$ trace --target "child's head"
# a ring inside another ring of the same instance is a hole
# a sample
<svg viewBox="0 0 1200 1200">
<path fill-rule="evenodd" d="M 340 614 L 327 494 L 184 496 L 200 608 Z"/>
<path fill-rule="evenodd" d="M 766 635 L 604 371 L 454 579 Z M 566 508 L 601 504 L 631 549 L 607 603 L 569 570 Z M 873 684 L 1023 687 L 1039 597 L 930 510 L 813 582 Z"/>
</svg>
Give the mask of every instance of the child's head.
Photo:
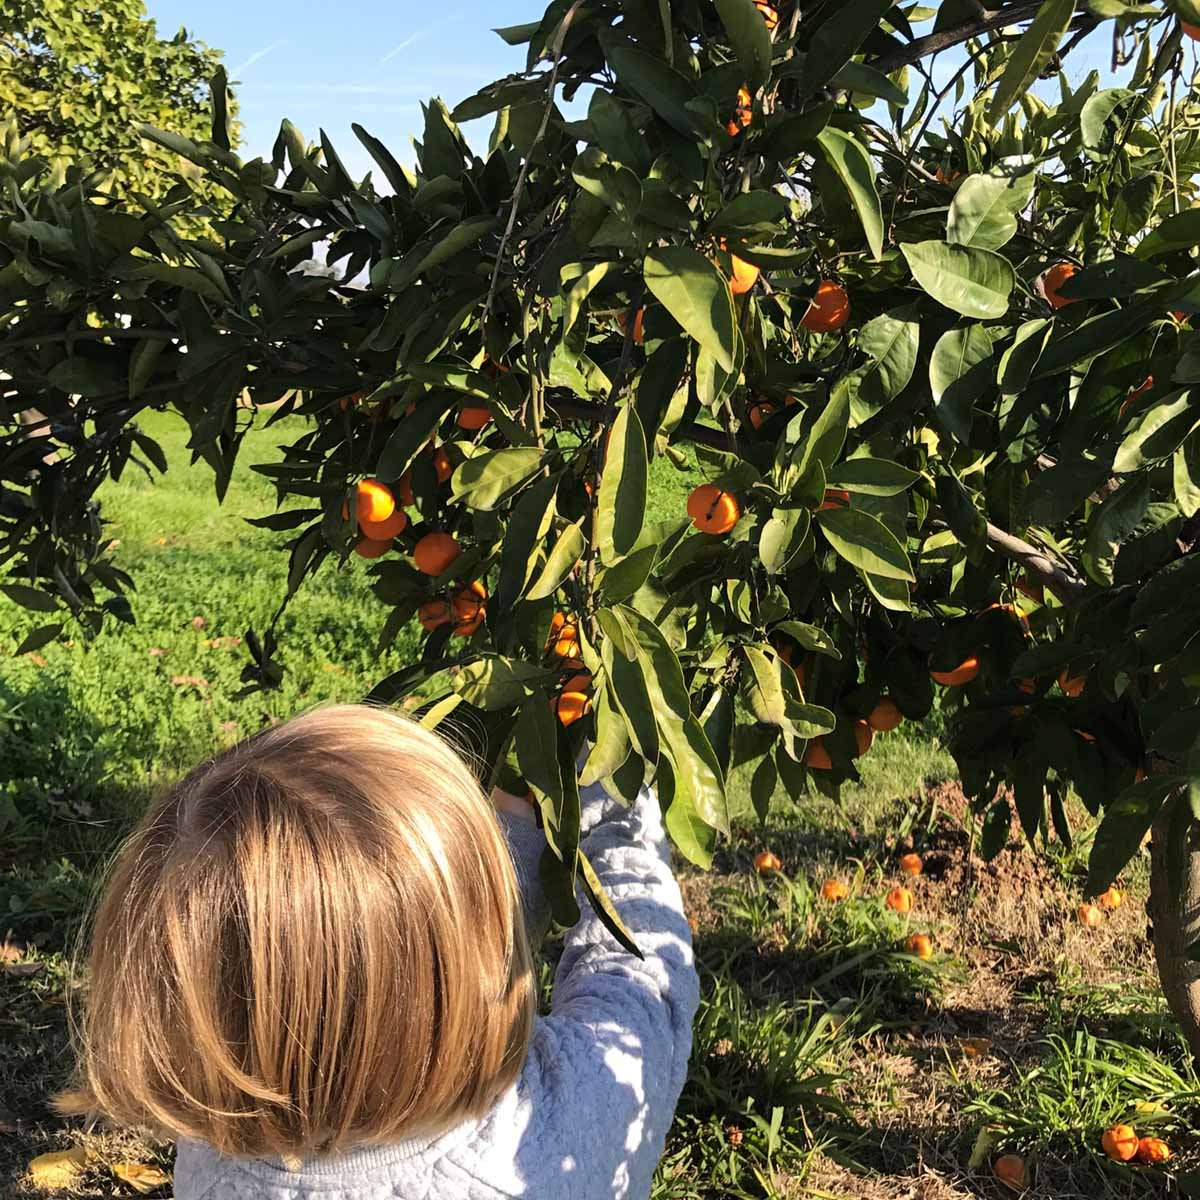
<svg viewBox="0 0 1200 1200">
<path fill-rule="evenodd" d="M 491 806 L 467 766 L 444 742 L 409 720 L 376 708 L 344 706 L 314 711 L 261 734 L 196 768 L 151 809 L 118 857 L 95 920 L 81 1063 L 81 1090 L 70 1106 L 96 1108 L 118 1120 L 201 1139 L 230 1154 L 299 1156 L 439 1131 L 483 1111 L 519 1073 L 535 1012 L 533 982 L 514 869 Z"/>
</svg>

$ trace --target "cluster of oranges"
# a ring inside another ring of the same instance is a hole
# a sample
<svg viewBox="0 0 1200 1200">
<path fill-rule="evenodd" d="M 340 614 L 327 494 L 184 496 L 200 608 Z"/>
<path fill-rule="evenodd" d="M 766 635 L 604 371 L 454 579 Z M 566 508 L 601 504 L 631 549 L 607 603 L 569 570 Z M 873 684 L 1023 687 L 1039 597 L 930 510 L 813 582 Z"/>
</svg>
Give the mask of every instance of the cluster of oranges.
<svg viewBox="0 0 1200 1200">
<path fill-rule="evenodd" d="M 914 893 L 907 887 L 897 886 L 889 890 L 884 897 L 884 906 L 891 911 L 906 915 L 913 911 L 916 901 Z M 926 961 L 934 956 L 934 948 L 932 936 L 922 933 L 913 933 L 904 940 L 906 952 Z M 845 900 L 850 894 L 847 884 L 839 878 L 829 878 L 822 883 L 819 892 L 821 899 L 829 903 L 836 903 Z M 762 850 L 753 859 L 755 869 L 760 876 L 782 871 L 782 862 L 771 850 Z M 910 852 L 901 856 L 898 862 L 901 872 L 911 878 L 923 873 L 924 865 L 920 855 Z"/>
<path fill-rule="evenodd" d="M 1077 913 L 1079 921 L 1085 928 L 1097 928 L 1103 921 L 1105 912 L 1112 912 L 1122 904 L 1124 899 L 1124 894 L 1114 886 L 1111 886 L 1095 898 L 1095 902 L 1086 902 L 1080 905 Z"/>
<path fill-rule="evenodd" d="M 546 653 L 559 664 L 564 676 L 557 693 L 551 700 L 552 711 L 564 726 L 572 725 L 592 710 L 591 692 L 593 683 L 591 674 L 585 669 L 580 654 L 578 626 L 562 612 L 555 612 L 546 645 Z"/>
<path fill-rule="evenodd" d="M 1171 1156 L 1170 1148 L 1164 1140 L 1156 1137 L 1139 1137 L 1133 1126 L 1126 1124 L 1115 1124 L 1105 1131 L 1101 1139 L 1101 1145 L 1107 1155 L 1115 1161 L 1124 1162 L 1135 1160 L 1142 1163 L 1153 1164 L 1167 1162 Z"/>
</svg>

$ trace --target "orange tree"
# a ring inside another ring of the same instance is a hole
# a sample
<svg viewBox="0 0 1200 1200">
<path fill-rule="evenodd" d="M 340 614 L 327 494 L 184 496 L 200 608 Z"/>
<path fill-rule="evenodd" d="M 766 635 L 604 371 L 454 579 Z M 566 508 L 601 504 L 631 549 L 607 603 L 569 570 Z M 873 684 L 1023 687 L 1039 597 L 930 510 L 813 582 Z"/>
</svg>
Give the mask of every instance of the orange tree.
<svg viewBox="0 0 1200 1200">
<path fill-rule="evenodd" d="M 979 4 L 833 0 L 800 7 L 746 0 L 555 0 L 541 21 L 500 34 L 529 48 L 528 67 L 449 110 L 430 103 L 413 172 L 358 126 L 380 178 L 354 181 L 325 137 L 311 146 L 285 121 L 271 160 L 242 161 L 229 147 L 223 78 L 210 141 L 145 130 L 190 166 L 160 202 L 97 193 L 80 171 L 55 189 L 14 129 L 7 137 L 0 230 L 4 442 L 0 465 L 0 547 L 9 598 L 36 613 L 25 649 L 58 637 L 70 617 L 90 628 L 131 615 L 93 496 L 101 479 L 163 458 L 135 421 L 146 408 L 177 409 L 223 490 L 255 404 L 307 417 L 307 431 L 262 471 L 287 503 L 255 523 L 290 534 L 288 596 L 325 563 L 366 559 L 386 644 L 413 620 L 426 634 L 420 661 L 378 684 L 376 700 L 405 699 L 430 724 L 467 717 L 492 778 L 520 777 L 539 804 L 549 840 L 545 876 L 567 920 L 577 880 L 621 937 L 619 920 L 578 853 L 577 772 L 625 797 L 652 781 L 679 851 L 704 865 L 727 822 L 726 775 L 743 766 L 760 812 L 779 789 L 838 791 L 876 730 L 925 716 L 940 694 L 951 745 L 991 854 L 1006 841 L 1014 808 L 1028 839 L 1069 838 L 1068 789 L 1098 818 L 1088 889 L 1105 888 L 1153 826 L 1153 929 L 1167 995 L 1199 1052 L 1194 822 L 1200 802 L 1200 517 L 1200 346 L 1189 320 L 1200 308 L 1197 109 L 1188 85 L 1195 0 Z M 655 457 L 694 471 L 665 522 L 646 520 L 647 468 Z M 1067 83 L 1063 61 L 1102 40 L 1114 79 Z M 279 679 L 278 649 L 271 628 L 250 636 L 249 686 Z M 487 152 L 473 150 L 457 123 L 494 116 Z M 342 274 L 331 280 L 299 269 L 319 241 Z M 192 165 L 226 200 L 209 206 L 192 189 Z M 17 428 L 17 412 L 45 413 L 42 429 Z M 206 237 L 184 235 L 191 216 L 206 218 Z"/>
</svg>

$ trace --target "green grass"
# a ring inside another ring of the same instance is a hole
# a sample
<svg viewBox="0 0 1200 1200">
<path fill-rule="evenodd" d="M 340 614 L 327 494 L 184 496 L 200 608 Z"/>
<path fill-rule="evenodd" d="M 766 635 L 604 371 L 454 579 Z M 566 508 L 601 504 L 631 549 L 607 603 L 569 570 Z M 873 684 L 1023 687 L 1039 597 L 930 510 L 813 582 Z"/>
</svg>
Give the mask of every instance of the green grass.
<svg viewBox="0 0 1200 1200">
<path fill-rule="evenodd" d="M 1030 877 L 1028 856 L 1008 850 L 991 872 L 972 862 L 952 802 L 952 764 L 928 727 L 881 736 L 840 799 L 780 793 L 765 827 L 754 818 L 744 771 L 731 777 L 736 827 L 710 874 L 682 871 L 703 988 L 690 1073 L 653 1191 L 656 1200 L 815 1196 L 878 1200 L 921 1195 L 936 1200 L 999 1195 L 984 1159 L 970 1165 L 979 1144 L 1029 1154 L 1038 1195 L 1087 1198 L 1174 1194 L 1164 1173 L 1110 1164 L 1099 1152 L 1099 1131 L 1131 1113 L 1170 1140 L 1185 1173 L 1200 1160 L 1193 1119 L 1200 1108 L 1200 1084 L 1158 994 L 1138 912 L 1146 881 L 1138 863 L 1129 874 L 1131 901 L 1092 935 L 1073 924 L 1081 850 L 1044 855 Z M 268 621 L 285 587 L 283 538 L 244 523 L 274 507 L 273 491 L 248 465 L 271 460 L 300 427 L 294 420 L 250 432 L 224 507 L 216 507 L 207 470 L 188 468 L 183 426 L 157 416 L 150 423 L 173 467 L 155 482 L 131 469 L 102 495 L 120 563 L 137 579 L 133 626 L 113 626 L 92 642 L 54 643 L 34 657 L 0 651 L 0 930 L 11 929 L 23 960 L 0 971 L 0 1126 L 0 1195 L 33 1195 L 19 1179 L 32 1155 L 82 1140 L 94 1153 L 75 1195 L 129 1196 L 110 1168 L 123 1157 L 170 1165 L 170 1151 L 126 1135 L 87 1133 L 54 1117 L 49 1100 L 65 1080 L 67 961 L 75 932 L 107 855 L 156 786 L 232 740 L 316 703 L 359 698 L 385 673 L 411 658 L 418 641 L 410 629 L 381 658 L 373 651 L 385 611 L 371 594 L 364 564 L 328 565 L 302 589 L 280 624 L 281 653 L 288 670 L 280 690 L 238 699 L 246 653 L 235 639 Z M 924 851 L 931 872 L 914 883 L 918 907 L 904 918 L 883 907 L 899 849 Z M 658 462 L 650 483 L 651 516 L 680 512 L 694 476 Z M 932 934 L 938 953 L 926 964 L 903 952 L 903 940 L 913 930 Z M 19 644 L 27 616 L 0 609 L 0 648 Z M 754 852 L 768 846 L 784 860 L 783 873 L 760 880 L 751 867 Z M 819 900 L 819 883 L 828 876 L 845 880 L 852 894 L 840 905 Z M 965 1058 L 962 1037 L 990 1038 L 990 1053 Z M 1168 1112 L 1148 1123 L 1136 1104 L 1165 1102 Z"/>
</svg>

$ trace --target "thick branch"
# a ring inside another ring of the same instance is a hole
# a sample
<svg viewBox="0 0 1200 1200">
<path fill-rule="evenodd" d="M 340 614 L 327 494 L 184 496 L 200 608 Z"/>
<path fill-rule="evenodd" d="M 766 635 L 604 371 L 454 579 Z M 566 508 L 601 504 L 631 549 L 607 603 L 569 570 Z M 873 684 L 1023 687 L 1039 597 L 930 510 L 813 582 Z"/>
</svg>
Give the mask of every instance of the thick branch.
<svg viewBox="0 0 1200 1200">
<path fill-rule="evenodd" d="M 978 18 L 915 40 L 890 54 L 885 54 L 869 64 L 886 75 L 902 67 L 966 41 L 979 34 L 1033 17 L 1041 6 L 1041 0 L 1024 0 L 1020 2 Z"/>
<path fill-rule="evenodd" d="M 987 538 L 991 547 L 1033 573 L 1065 604 L 1070 604 L 1079 598 L 1085 586 L 1079 578 L 1032 545 L 988 522 L 987 527 Z"/>
</svg>

